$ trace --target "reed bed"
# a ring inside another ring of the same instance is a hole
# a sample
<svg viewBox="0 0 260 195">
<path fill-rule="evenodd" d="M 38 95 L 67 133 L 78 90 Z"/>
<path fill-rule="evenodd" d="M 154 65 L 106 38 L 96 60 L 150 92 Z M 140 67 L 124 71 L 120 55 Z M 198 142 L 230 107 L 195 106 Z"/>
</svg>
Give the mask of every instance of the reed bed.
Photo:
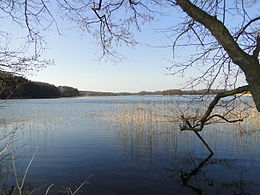
<svg viewBox="0 0 260 195">
<path fill-rule="evenodd" d="M 172 151 L 173 159 L 179 152 L 188 151 L 194 151 L 196 147 L 201 145 L 200 141 L 193 133 L 186 131 L 181 131 L 179 126 L 183 124 L 179 115 L 184 115 L 195 122 L 201 117 L 207 108 L 209 102 L 200 102 L 194 105 L 190 102 L 170 102 L 162 101 L 154 103 L 140 102 L 134 104 L 124 103 L 119 103 L 113 113 L 106 116 L 113 117 L 118 130 L 119 139 L 125 151 L 130 151 L 141 160 L 146 160 L 150 161 L 161 153 L 157 151 Z M 241 103 L 237 103 L 228 117 L 231 119 L 239 116 L 244 118 L 243 122 L 233 123 L 232 124 L 221 121 L 212 121 L 212 125 L 206 126 L 201 134 L 210 145 L 214 146 L 217 142 L 222 142 L 218 139 L 227 139 L 233 142 L 240 140 L 238 152 L 239 156 L 241 151 L 248 148 L 248 154 L 254 153 L 253 145 L 249 149 L 243 140 L 247 139 L 251 140 L 252 136 L 248 137 L 246 136 L 255 133 L 259 133 L 260 120 L 260 116 L 254 108 L 248 107 Z M 213 114 L 222 113 L 227 110 L 221 107 L 217 107 Z M 208 152 L 203 147 L 199 149 L 201 151 Z"/>
<path fill-rule="evenodd" d="M 183 116 L 191 122 L 189 123 L 196 124 L 203 115 L 207 109 L 210 102 L 210 100 L 203 101 L 194 99 L 187 100 L 182 98 L 178 99 L 180 100 L 168 101 L 163 100 L 155 102 L 144 101 L 136 102 L 120 102 L 111 106 L 112 105 L 104 105 L 104 107 L 98 115 L 99 119 L 108 120 L 113 122 L 110 124 L 115 124 L 121 129 L 135 129 L 139 131 L 148 131 L 148 133 L 153 134 L 163 133 L 162 130 L 162 126 L 166 126 L 166 124 L 172 126 L 174 130 L 180 130 L 179 126 L 183 124 L 183 120 L 181 116 Z M 238 125 L 242 126 L 246 126 L 248 130 L 252 129 L 251 126 L 257 127 L 253 124 L 259 123 L 260 119 L 260 115 L 255 108 L 249 105 L 253 105 L 252 100 L 251 102 L 237 101 L 229 106 L 228 100 L 222 100 L 219 105 L 215 107 L 214 112 L 213 110 L 212 115 L 223 115 L 230 120 L 243 119 L 243 122 L 239 122 Z M 217 117 L 210 120 L 211 125 L 227 122 Z"/>
<path fill-rule="evenodd" d="M 182 123 L 181 117 L 179 116 L 184 116 L 192 122 L 198 121 L 203 115 L 207 109 L 208 103 L 199 102 L 199 104 L 193 104 L 189 102 L 162 102 L 153 103 L 141 102 L 134 104 L 119 104 L 115 113 L 114 112 L 114 117 L 117 123 L 121 125 L 130 125 L 137 127 L 150 127 L 155 125 L 159 123 L 173 123 L 179 125 Z M 238 102 L 240 103 L 233 104 L 232 107 L 223 107 L 219 106 L 214 110 L 212 114 L 217 114 L 222 115 L 224 114 L 226 118 L 231 120 L 234 119 L 239 118 L 247 120 L 260 120 L 260 115 L 254 107 L 247 106 L 242 102 Z M 222 121 L 216 120 L 211 122 L 214 124 Z"/>
</svg>

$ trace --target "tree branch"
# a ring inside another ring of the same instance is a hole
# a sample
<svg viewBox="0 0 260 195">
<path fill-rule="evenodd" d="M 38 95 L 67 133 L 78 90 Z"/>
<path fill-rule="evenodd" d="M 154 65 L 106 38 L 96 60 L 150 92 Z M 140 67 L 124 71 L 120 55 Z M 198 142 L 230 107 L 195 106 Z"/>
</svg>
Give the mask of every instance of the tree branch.
<svg viewBox="0 0 260 195">
<path fill-rule="evenodd" d="M 250 85 L 245 85 L 247 86 L 244 86 L 237 88 L 233 90 L 227 91 L 217 94 L 213 100 L 209 105 L 207 110 L 204 114 L 202 118 L 200 120 L 201 125 L 200 129 L 202 130 L 202 127 L 203 129 L 205 123 L 212 112 L 215 106 L 216 106 L 220 99 L 225 97 L 234 95 L 240 93 L 247 92 L 245 91 L 250 91 L 249 86 Z"/>
<path fill-rule="evenodd" d="M 99 0 L 99 3 L 97 8 L 95 7 L 91 9 L 94 11 L 101 10 L 102 2 L 102 0 Z"/>
<path fill-rule="evenodd" d="M 248 27 L 254 22 L 258 20 L 260 20 L 260 17 L 257 17 L 253 19 L 248 22 L 238 33 L 235 38 L 238 39 L 239 37 L 246 29 Z"/>
<path fill-rule="evenodd" d="M 191 124 L 188 118 L 186 118 L 183 116 L 181 116 L 182 121 L 183 119 L 184 125 L 180 127 L 182 131 L 185 130 L 189 130 L 199 132 L 197 131 L 202 131 L 205 125 L 205 123 L 214 117 L 218 117 L 228 122 L 234 123 L 235 122 L 241 121 L 241 119 L 233 120 L 229 120 L 227 119 L 223 116 L 217 114 L 210 116 L 213 110 L 218 103 L 220 99 L 226 97 L 236 95 L 236 94 L 245 92 L 250 91 L 249 85 L 244 86 L 240 87 L 239 87 L 233 90 L 222 92 L 217 94 L 213 100 L 211 102 L 208 107 L 206 111 L 199 121 L 194 125 Z"/>
<path fill-rule="evenodd" d="M 258 58 L 258 57 L 260 50 L 260 37 L 258 34 L 256 42 L 256 47 L 254 51 L 253 52 L 253 57 Z"/>
<path fill-rule="evenodd" d="M 179 5 L 182 9 L 185 12 L 191 17 L 206 27 L 224 48 L 234 63 L 239 65 L 241 69 L 245 70 L 246 66 L 246 59 L 250 56 L 242 50 L 239 46 L 235 41 L 230 33 L 223 23 L 220 21 L 215 17 L 210 15 L 195 5 L 193 4 L 188 0 L 176 0 L 177 5 Z"/>
</svg>

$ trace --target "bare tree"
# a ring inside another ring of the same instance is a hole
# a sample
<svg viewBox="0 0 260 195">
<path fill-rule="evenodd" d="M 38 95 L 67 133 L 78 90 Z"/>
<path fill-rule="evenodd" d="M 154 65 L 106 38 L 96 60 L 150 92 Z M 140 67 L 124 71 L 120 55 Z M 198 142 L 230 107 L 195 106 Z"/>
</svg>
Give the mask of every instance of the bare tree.
<svg viewBox="0 0 260 195">
<path fill-rule="evenodd" d="M 255 22 L 257 22 L 260 18 L 259 16 L 252 18 L 248 18 L 247 12 L 246 12 L 242 1 L 240 2 L 242 7 L 241 8 L 243 18 L 242 23 L 242 27 L 239 28 L 236 33 L 232 35 L 225 25 L 226 3 L 225 1 L 221 1 L 211 2 L 212 3 L 223 3 L 222 21 L 217 19 L 218 13 L 213 16 L 202 9 L 187 0 L 177 0 L 175 3 L 185 12 L 191 17 L 193 21 L 198 23 L 204 28 L 217 40 L 217 44 L 221 47 L 222 52 L 222 56 L 219 56 L 219 62 L 212 64 L 215 66 L 219 64 L 228 68 L 233 64 L 238 66 L 238 70 L 242 70 L 245 76 L 248 86 L 240 87 L 224 93 L 219 95 L 214 99 L 209 108 L 201 120 L 202 125 L 210 113 L 214 106 L 220 98 L 238 93 L 244 92 L 250 90 L 257 108 L 260 112 L 260 80 L 258 76 L 260 72 L 260 67 L 258 58 L 260 47 L 260 39 L 259 32 L 255 28 L 248 30 L 247 28 Z M 217 5 L 213 7 L 208 2 L 202 4 L 202 7 L 208 7 L 208 9 L 219 9 L 219 6 Z M 189 24 L 191 29 L 201 42 L 201 46 L 204 44 L 200 37 L 193 28 L 193 24 Z M 202 56 L 212 51 L 205 51 Z M 218 60 L 214 58 L 216 56 L 213 56 L 212 60 Z M 218 51 L 219 49 L 213 48 Z M 237 1 L 235 5 L 238 5 Z M 214 76 L 218 76 L 218 73 Z M 225 67 L 221 68 L 224 69 Z"/>
<path fill-rule="evenodd" d="M 93 26 L 98 25 L 99 29 L 94 28 L 97 32 L 104 54 L 112 54 L 111 51 L 115 43 L 122 42 L 128 44 L 134 44 L 136 43 L 131 34 L 131 25 L 134 25 L 138 31 L 143 22 L 151 21 L 155 16 L 163 14 L 162 9 L 181 9 L 188 15 L 182 23 L 167 29 L 173 35 L 172 44 L 173 51 L 179 46 L 186 47 L 195 46 L 198 52 L 189 57 L 187 61 L 175 62 L 170 68 L 172 74 L 181 73 L 194 66 L 201 66 L 204 70 L 201 75 L 196 78 L 190 80 L 188 84 L 192 87 L 200 83 L 206 83 L 208 90 L 212 87 L 218 78 L 223 78 L 223 82 L 219 85 L 227 90 L 217 95 L 211 103 L 203 116 L 193 125 L 186 119 L 186 125 L 182 129 L 190 129 L 198 131 L 202 130 L 206 123 L 216 117 L 222 119 L 227 122 L 235 122 L 243 119 L 231 120 L 228 119 L 226 114 L 212 114 L 213 110 L 221 98 L 245 92 L 250 91 L 252 95 L 258 111 L 260 111 L 260 80 L 258 76 L 260 72 L 260 67 L 258 57 L 260 46 L 260 42 L 259 31 L 257 27 L 260 17 L 256 16 L 252 18 L 249 14 L 245 3 L 257 4 L 252 1 L 236 1 L 228 2 L 224 0 L 196 1 L 183 0 L 151 1 L 112 1 L 114 2 L 100 0 L 96 3 L 92 1 L 92 10 L 96 16 L 96 20 L 91 18 L 84 17 L 85 11 L 77 10 L 78 17 L 77 21 L 86 29 L 91 32 Z M 245 86 L 236 88 L 237 80 L 244 75 L 247 83 Z M 227 17 L 237 17 L 240 21 L 234 26 Z M 65 8 L 71 11 L 75 6 L 71 4 Z M 82 8 L 85 9 L 91 4 L 91 1 Z M 120 17 L 123 12 L 125 17 Z"/>
<path fill-rule="evenodd" d="M 255 0 L 234 0 L 230 1 L 224 0 L 166 0 L 162 1 L 154 0 L 74 0 L 58 0 L 54 1 L 42 0 L 37 1 L 17 0 L 5 0 L 0 2 L 0 14 L 10 18 L 19 25 L 26 27 L 29 40 L 36 44 L 42 43 L 43 38 L 41 34 L 44 30 L 54 25 L 59 33 L 57 18 L 53 11 L 58 12 L 62 18 L 67 19 L 79 26 L 84 31 L 86 31 L 96 37 L 102 49 L 102 54 L 118 57 L 116 48 L 122 44 L 131 45 L 135 45 L 138 43 L 134 38 L 135 32 L 142 30 L 142 25 L 146 22 L 151 22 L 155 18 L 166 17 L 169 12 L 179 12 L 183 17 L 182 22 L 177 25 L 169 26 L 164 32 L 168 33 L 171 43 L 172 49 L 175 55 L 180 47 L 191 47 L 195 48 L 193 53 L 184 60 L 180 61 L 174 56 L 172 64 L 168 69 L 173 75 L 179 73 L 184 74 L 186 70 L 196 67 L 202 73 L 198 77 L 192 78 L 188 84 L 191 88 L 204 82 L 209 91 L 214 85 L 227 90 L 219 94 L 213 100 L 204 114 L 193 124 L 186 118 L 182 119 L 187 122 L 183 129 L 202 130 L 207 123 L 214 118 L 218 118 L 228 122 L 233 122 L 241 120 L 229 120 L 226 114 L 213 114 L 212 112 L 221 98 L 250 91 L 253 97 L 257 110 L 260 111 L 260 67 L 258 58 L 260 49 L 260 43 L 259 26 L 260 16 L 249 12 L 260 4 Z M 238 87 L 238 80 L 244 78 L 245 86 Z M 169 13 L 167 17 L 173 17 Z"/>
<path fill-rule="evenodd" d="M 51 60 L 43 59 L 41 56 L 45 43 L 43 37 L 39 31 L 43 31 L 48 27 L 45 27 L 48 23 L 47 24 L 45 20 L 39 9 L 37 1 L 29 4 L 25 1 L 16 1 L 4 0 L 0 2 L 0 19 L 4 24 L 5 28 L 1 28 L 0 33 L 0 89 L 1 99 L 10 97 L 15 90 L 17 82 L 15 81 L 16 77 L 14 76 L 24 76 L 28 74 L 34 73 L 34 71 L 38 71 L 54 62 Z M 17 26 L 21 27 L 19 33 L 15 33 L 12 32 L 12 28 L 9 27 L 13 25 L 12 23 L 16 24 Z M 42 21 L 46 24 L 43 28 L 43 25 L 41 21 Z M 9 21 L 10 25 L 6 26 Z M 23 34 L 24 30 L 26 33 Z M 15 34 L 16 37 L 12 36 Z"/>
</svg>

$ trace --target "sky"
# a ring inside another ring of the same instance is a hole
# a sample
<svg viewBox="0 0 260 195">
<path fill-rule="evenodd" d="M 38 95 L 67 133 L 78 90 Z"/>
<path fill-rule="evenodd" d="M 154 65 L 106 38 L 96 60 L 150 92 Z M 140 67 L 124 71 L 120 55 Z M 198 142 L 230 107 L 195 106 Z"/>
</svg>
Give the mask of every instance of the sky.
<svg viewBox="0 0 260 195">
<path fill-rule="evenodd" d="M 164 45 L 168 40 L 162 33 L 158 33 L 155 29 L 164 24 L 161 20 L 154 23 L 145 25 L 140 33 L 136 33 L 136 39 L 141 41 L 136 47 L 124 47 L 117 49 L 121 54 L 125 56 L 124 60 L 119 62 L 99 60 L 99 52 L 101 48 L 98 46 L 96 40 L 90 35 L 86 33 L 82 33 L 70 28 L 69 24 L 65 24 L 61 27 L 62 31 L 62 35 L 58 34 L 55 29 L 48 32 L 45 38 L 48 45 L 43 57 L 54 60 L 55 64 L 47 67 L 36 73 L 27 77 L 30 79 L 36 81 L 48 82 L 57 86 L 63 85 L 75 87 L 80 90 L 93 91 L 126 92 L 153 91 L 179 88 L 183 87 L 184 79 L 179 76 L 166 75 L 165 68 L 170 66 L 169 60 L 173 56 L 170 48 L 155 48 L 154 45 Z"/>
<path fill-rule="evenodd" d="M 76 33 L 66 31 L 66 36 L 58 36 L 49 38 L 48 43 L 48 49 L 45 54 L 46 58 L 55 60 L 55 65 L 49 66 L 29 78 L 33 80 L 48 82 L 57 85 L 66 85 L 75 87 L 81 90 L 100 91 L 109 91 L 120 92 L 125 91 L 136 92 L 145 90 L 148 91 L 153 91 L 171 88 L 181 88 L 181 79 L 171 76 L 165 74 L 165 67 L 170 65 L 167 59 L 171 58 L 171 51 L 165 48 L 163 49 L 153 48 L 145 45 L 145 41 L 134 48 L 124 48 L 119 51 L 127 58 L 122 61 L 116 63 L 112 61 L 99 61 L 99 55 L 97 53 L 100 49 L 93 40 L 90 40 L 91 37 L 81 37 Z M 152 38 L 152 34 L 148 34 L 148 38 Z M 140 36 L 147 36 L 147 33 L 143 33 L 145 34 Z M 160 39 L 159 35 L 156 39 Z M 146 43 L 150 43 L 148 39 Z"/>
<path fill-rule="evenodd" d="M 97 46 L 97 42 L 92 36 L 87 33 L 82 33 L 77 29 L 71 28 L 70 24 L 63 21 L 59 22 L 59 26 L 62 36 L 53 28 L 44 33 L 47 44 L 43 57 L 47 59 L 53 59 L 56 64 L 48 66 L 40 71 L 26 76 L 31 80 L 45 82 L 59 86 L 64 85 L 78 88 L 79 90 L 92 91 L 127 92 L 152 91 L 171 89 L 182 88 L 187 80 L 198 73 L 192 69 L 186 73 L 184 78 L 180 75 L 166 75 L 165 68 L 172 64 L 168 61 L 172 59 L 172 52 L 171 48 L 158 48 L 147 45 L 161 46 L 170 43 L 164 33 L 159 33 L 156 29 L 165 27 L 170 25 L 172 26 L 178 24 L 178 18 L 182 15 L 174 8 L 169 17 L 163 17 L 155 21 L 151 24 L 147 24 L 143 26 L 142 32 L 136 34 L 136 38 L 141 43 L 134 48 L 130 47 L 122 47 L 117 50 L 125 56 L 126 60 L 116 63 L 109 61 L 98 61 L 99 55 L 97 54 L 101 48 Z M 17 32 L 15 23 L 11 27 L 7 21 L 6 24 L 11 32 Z M 190 52 L 189 50 L 180 50 L 178 55 L 186 54 Z"/>
</svg>

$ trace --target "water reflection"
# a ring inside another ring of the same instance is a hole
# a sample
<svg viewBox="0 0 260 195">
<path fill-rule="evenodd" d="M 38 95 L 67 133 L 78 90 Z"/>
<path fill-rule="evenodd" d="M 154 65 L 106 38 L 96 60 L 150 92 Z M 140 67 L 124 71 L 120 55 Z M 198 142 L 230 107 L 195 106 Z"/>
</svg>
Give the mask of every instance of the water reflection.
<svg viewBox="0 0 260 195">
<path fill-rule="evenodd" d="M 203 194 L 202 193 L 202 189 L 200 189 L 196 187 L 189 184 L 189 182 L 193 176 L 195 176 L 201 173 L 201 169 L 203 168 L 213 155 L 212 153 L 202 161 L 200 162 L 198 166 L 195 167 L 195 168 L 188 172 L 182 172 L 180 177 L 181 179 L 182 185 L 190 188 L 199 195 Z M 211 181 L 207 183 L 211 186 L 213 185 L 213 182 Z"/>
<path fill-rule="evenodd" d="M 239 163 L 240 160 L 234 159 L 235 160 L 223 159 L 212 159 L 212 155 L 210 155 L 206 158 L 201 160 L 198 165 L 189 171 L 185 171 L 181 170 L 180 179 L 181 177 L 181 184 L 186 187 L 192 190 L 196 194 L 217 194 L 219 191 L 222 194 L 232 194 L 236 195 L 241 194 L 245 195 L 246 194 L 258 194 L 260 187 L 259 180 L 257 181 L 251 178 L 247 173 L 253 171 L 254 171 L 254 166 L 248 167 Z M 222 171 L 222 178 L 216 178 L 217 173 L 213 174 L 211 173 L 214 166 L 219 166 L 225 171 Z M 234 173 L 230 176 L 230 172 Z"/>
<path fill-rule="evenodd" d="M 241 194 L 257 194 L 260 189 L 260 178 L 254 174 L 260 170 L 260 166 L 255 162 L 259 162 L 259 155 L 256 147 L 260 147 L 259 136 L 259 129 L 260 121 L 258 120 L 259 116 L 250 118 L 239 124 L 222 124 L 214 125 L 205 129 L 202 135 L 216 154 L 211 153 L 207 156 L 207 151 L 196 136 L 192 135 L 194 132 L 180 132 L 178 123 L 175 121 L 161 123 L 165 117 L 161 112 L 156 114 L 154 110 L 146 109 L 141 105 L 135 106 L 119 111 L 116 116 L 117 120 L 118 135 L 123 148 L 128 151 L 131 156 L 145 164 L 152 169 L 161 168 L 166 171 L 167 178 L 175 182 L 173 184 L 177 188 L 176 184 L 179 180 L 179 185 L 190 190 L 179 189 L 175 192 L 183 194 Z"/>
<path fill-rule="evenodd" d="M 160 100 L 165 97 L 142 97 L 142 102 L 136 97 L 118 98 L 89 98 L 50 100 L 17 100 L 16 106 L 0 112 L 10 121 L 1 127 L 1 132 L 7 132 L 15 126 L 19 127 L 14 146 L 19 175 L 23 174 L 24 170 L 36 147 L 40 147 L 29 171 L 26 188 L 30 190 L 43 185 L 43 192 L 51 183 L 55 184 L 53 191 L 78 184 L 92 175 L 91 184 L 83 188 L 85 194 L 170 194 L 174 193 L 179 194 L 255 194 L 259 191 L 260 171 L 260 155 L 259 151 L 260 143 L 259 134 L 260 121 L 253 118 L 236 125 L 220 124 L 207 127 L 201 134 L 215 153 L 214 156 L 208 156 L 207 150 L 193 132 L 181 132 L 179 128 L 177 107 L 183 109 L 190 104 L 185 101 L 178 101 L 174 99 Z M 7 183 L 6 192 L 12 189 L 10 183 L 14 182 L 12 175 L 12 166 L 6 165 L 0 160 L 0 166 L 3 170 L 0 175 L 0 182 Z M 10 156 L 6 156 L 10 161 Z"/>
</svg>

